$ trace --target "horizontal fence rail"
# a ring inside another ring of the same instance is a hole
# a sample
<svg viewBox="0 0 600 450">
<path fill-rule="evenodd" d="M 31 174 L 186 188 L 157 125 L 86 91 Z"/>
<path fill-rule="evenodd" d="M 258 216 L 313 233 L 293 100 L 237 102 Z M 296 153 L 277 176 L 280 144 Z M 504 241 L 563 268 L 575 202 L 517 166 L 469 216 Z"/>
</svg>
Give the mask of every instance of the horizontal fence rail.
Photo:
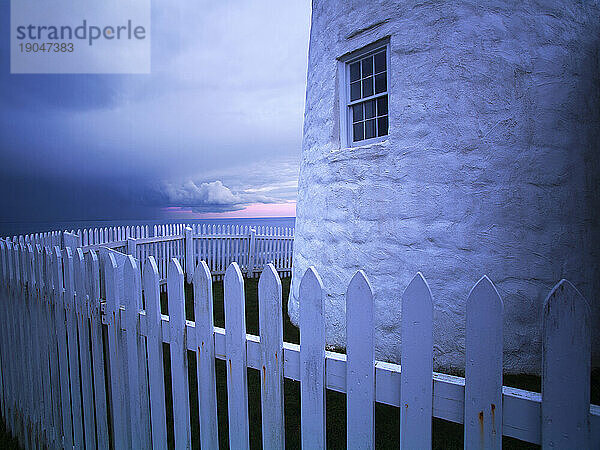
<svg viewBox="0 0 600 450">
<path fill-rule="evenodd" d="M 12 242 L 17 243 L 66 248 L 81 248 L 85 254 L 91 250 L 109 249 L 134 256 L 141 262 L 140 270 L 149 256 L 154 256 L 159 273 L 162 291 L 166 291 L 167 274 L 169 262 L 175 257 L 184 270 L 187 281 L 191 280 L 195 266 L 204 259 L 208 265 L 214 281 L 223 279 L 227 267 L 234 261 L 238 264 L 243 275 L 250 278 L 258 277 L 267 264 L 273 264 L 280 276 L 291 276 L 294 228 L 290 227 L 276 227 L 222 224 L 224 225 L 191 224 L 166 224 L 162 225 L 121 226 L 83 229 L 17 236 L 8 239 Z"/>
<path fill-rule="evenodd" d="M 229 437 L 231 448 L 248 448 L 249 412 L 246 367 L 260 370 L 263 442 L 265 448 L 284 448 L 283 378 L 301 382 L 301 440 L 305 448 L 325 447 L 326 388 L 347 394 L 348 446 L 372 449 L 374 432 L 373 404 L 379 402 L 400 408 L 400 448 L 431 446 L 432 416 L 464 425 L 464 437 L 467 448 L 500 447 L 504 435 L 549 447 L 598 448 L 600 444 L 600 406 L 590 404 L 590 312 L 586 301 L 568 281 L 562 280 L 549 295 L 544 305 L 542 394 L 502 386 L 502 301 L 490 279 L 483 277 L 471 291 L 466 305 L 467 378 L 432 372 L 432 297 L 426 280 L 418 273 L 402 295 L 402 366 L 374 360 L 372 290 L 365 273 L 357 272 L 346 292 L 348 335 L 346 355 L 324 350 L 324 289 L 318 273 L 311 267 L 300 284 L 300 345 L 283 342 L 281 282 L 273 264 L 267 264 L 258 281 L 260 336 L 246 334 L 244 284 L 240 267 L 235 261 L 226 268 L 224 279 L 225 329 L 213 326 L 212 276 L 205 261 L 198 262 L 192 276 L 195 321 L 185 320 L 184 271 L 177 257 L 170 260 L 167 268 L 168 316 L 160 313 L 160 271 L 153 255 L 142 266 L 135 257 L 106 249 L 100 255 L 95 251 L 0 241 L 0 313 L 4 319 L 0 332 L 0 410 L 9 430 L 27 449 L 46 445 L 57 448 L 107 448 L 109 441 L 116 448 L 167 448 L 167 410 L 172 407 L 174 448 L 190 448 L 190 409 L 186 350 L 193 352 L 197 360 L 200 439 L 203 448 L 216 448 L 218 441 L 215 358 L 226 361 Z M 173 405 L 166 405 L 163 366 L 163 343 L 169 344 Z"/>
</svg>

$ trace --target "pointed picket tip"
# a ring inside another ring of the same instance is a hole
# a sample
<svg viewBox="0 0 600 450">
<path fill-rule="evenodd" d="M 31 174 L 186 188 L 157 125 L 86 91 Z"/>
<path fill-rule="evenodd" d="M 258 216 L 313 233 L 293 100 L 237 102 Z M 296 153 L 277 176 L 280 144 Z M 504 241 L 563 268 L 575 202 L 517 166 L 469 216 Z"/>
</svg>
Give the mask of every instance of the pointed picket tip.
<svg viewBox="0 0 600 450">
<path fill-rule="evenodd" d="M 202 285 L 206 285 L 212 281 L 210 270 L 208 266 L 204 260 L 201 260 L 197 265 L 194 271 L 194 280 L 193 278 L 194 283 L 199 283 Z"/>
<path fill-rule="evenodd" d="M 470 292 L 467 301 L 467 308 L 475 302 L 485 301 L 489 305 L 497 304 L 503 310 L 503 302 L 496 288 L 490 279 L 485 274 L 475 285 Z"/>
<path fill-rule="evenodd" d="M 127 302 L 130 307 L 127 316 L 134 320 L 136 315 L 131 315 L 132 310 L 131 306 L 133 305 L 135 309 L 141 308 L 141 297 L 139 289 L 140 282 L 139 269 L 137 261 L 132 255 L 127 255 L 125 262 L 124 261 L 123 273 L 125 281 L 124 291 L 125 297 L 125 302 Z"/>
<path fill-rule="evenodd" d="M 65 259 L 72 259 L 73 257 L 73 253 L 71 247 L 65 247 L 63 250 L 63 254 Z"/>
<path fill-rule="evenodd" d="M 100 294 L 99 263 L 99 259 L 97 254 L 95 250 L 91 250 L 86 253 L 84 258 L 86 263 L 87 269 L 88 281 L 91 295 L 90 300 L 92 303 L 96 303 L 100 302 Z"/>
<path fill-rule="evenodd" d="M 259 290 L 267 288 L 273 286 L 280 289 L 281 287 L 281 281 L 275 268 L 273 264 L 271 262 L 265 266 L 260 276 L 258 286 Z"/>
<path fill-rule="evenodd" d="M 124 263 L 123 270 L 123 274 L 126 280 L 133 280 L 133 283 L 129 282 L 126 287 L 130 294 L 134 295 L 134 292 L 130 291 L 133 289 L 135 292 L 139 270 L 137 262 L 135 258 L 131 255 L 127 255 Z"/>
<path fill-rule="evenodd" d="M 125 260 L 124 267 L 125 273 L 129 273 L 128 272 L 137 270 L 137 262 L 135 258 L 131 255 L 127 255 Z"/>
<path fill-rule="evenodd" d="M 570 300 L 570 303 L 575 307 L 578 303 L 584 310 L 586 315 L 589 317 L 590 313 L 590 309 L 589 304 L 586 299 L 572 283 L 565 279 L 563 279 L 555 285 L 544 301 L 544 313 L 549 315 L 552 306 L 560 301 L 560 298 Z"/>
<path fill-rule="evenodd" d="M 80 263 L 83 263 L 84 261 L 84 256 L 83 251 L 80 247 L 75 250 L 74 259 Z"/>
<path fill-rule="evenodd" d="M 98 256 L 95 250 L 89 250 L 91 251 L 87 252 L 85 257 L 87 261 L 89 259 L 90 262 L 94 267 L 97 263 L 98 265 Z"/>
<path fill-rule="evenodd" d="M 40 277 L 40 282 L 43 283 L 44 279 L 44 257 L 43 253 L 42 248 L 39 244 L 35 244 L 35 254 L 38 265 L 38 269 Z M 1 256 L 0 259 L 0 264 L 2 264 L 1 260 Z"/>
<path fill-rule="evenodd" d="M 405 289 L 403 293 L 402 298 L 403 303 L 405 302 L 409 302 L 414 299 L 421 302 L 424 300 L 431 304 L 433 299 L 431 291 L 427 282 L 421 272 L 417 272 L 411 281 Z"/>
<path fill-rule="evenodd" d="M 32 249 L 31 244 L 27 243 L 24 248 L 25 256 L 25 277 L 27 282 L 32 285 L 35 281 L 35 274 L 33 264 L 33 253 Z"/>
<path fill-rule="evenodd" d="M 368 278 L 363 270 L 358 270 L 354 275 L 351 280 L 348 286 L 347 293 L 351 290 L 357 292 L 361 292 L 361 293 L 366 291 L 372 298 L 373 290 L 368 279 Z"/>
<path fill-rule="evenodd" d="M 81 248 L 76 248 L 74 252 L 73 264 L 75 275 L 75 289 L 79 296 L 84 296 L 86 288 L 85 285 L 85 271 L 84 273 L 85 265 L 84 256 Z M 81 299 L 78 301 L 86 301 Z"/>
<path fill-rule="evenodd" d="M 62 259 L 62 253 L 60 247 L 56 246 L 55 246 L 51 248 L 51 253 L 53 257 L 59 259 L 59 260 Z"/>
<path fill-rule="evenodd" d="M 176 258 L 171 258 L 171 260 L 169 263 L 167 273 L 167 278 L 171 278 L 173 276 L 183 276 L 184 273 L 181 266 L 179 262 Z"/>
<path fill-rule="evenodd" d="M 323 283 L 317 271 L 314 266 L 310 266 L 306 271 L 301 280 L 300 287 L 300 296 L 303 297 L 303 292 L 307 292 L 309 293 L 314 291 L 314 289 L 319 289 L 322 293 L 323 289 Z"/>
<path fill-rule="evenodd" d="M 85 267 L 85 262 L 83 252 L 81 248 L 75 249 L 73 261 L 74 263 L 74 268 L 76 272 L 76 278 L 82 277 L 77 281 L 84 283 L 84 278 L 83 280 L 84 275 L 83 271 Z"/>
<path fill-rule="evenodd" d="M 243 276 L 238 264 L 236 262 L 232 262 L 226 270 L 224 280 L 224 284 L 228 284 L 235 281 L 236 282 L 243 284 Z"/>
<path fill-rule="evenodd" d="M 149 277 L 158 279 L 159 275 L 158 267 L 155 260 L 154 256 L 148 256 L 144 265 L 144 278 Z"/>
<path fill-rule="evenodd" d="M 159 283 L 160 277 L 157 265 L 154 256 L 149 256 L 146 260 L 143 270 L 143 278 L 142 280 L 144 292 L 146 309 L 150 318 L 150 322 L 153 324 L 150 328 L 155 332 L 156 323 L 160 320 L 161 309 L 160 304 L 160 292 Z"/>
<path fill-rule="evenodd" d="M 106 253 L 106 262 L 107 264 L 105 268 L 106 269 L 111 268 L 109 269 L 116 270 L 118 267 L 118 265 L 115 258 L 113 254 L 109 252 L 110 253 Z"/>
<path fill-rule="evenodd" d="M 7 277 L 7 269 L 5 261 L 6 247 L 5 243 L 1 238 L 0 241 L 0 265 L 4 271 L 4 277 L 8 278 Z"/>
</svg>

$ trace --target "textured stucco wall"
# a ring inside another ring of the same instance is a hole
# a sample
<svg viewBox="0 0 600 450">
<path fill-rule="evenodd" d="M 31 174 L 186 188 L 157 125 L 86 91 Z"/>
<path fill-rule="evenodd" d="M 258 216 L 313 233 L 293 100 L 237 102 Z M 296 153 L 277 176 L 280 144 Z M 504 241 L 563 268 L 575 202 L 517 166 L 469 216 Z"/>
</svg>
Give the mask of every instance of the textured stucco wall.
<svg viewBox="0 0 600 450">
<path fill-rule="evenodd" d="M 594 365 L 600 361 L 600 283 L 599 182 L 600 78 L 599 50 L 600 20 L 598 3 L 567 1 L 525 2 L 468 2 L 362 1 L 346 2 L 314 0 L 312 21 L 302 160 L 300 174 L 292 284 L 289 305 L 291 321 L 298 323 L 298 292 L 301 275 L 313 264 L 322 276 L 326 291 L 327 342 L 333 346 L 345 346 L 345 290 L 353 273 L 364 268 L 375 290 L 376 352 L 379 359 L 398 361 L 400 353 L 400 295 L 414 274 L 421 270 L 431 286 L 435 304 L 435 368 L 464 368 L 465 301 L 471 287 L 485 273 L 496 285 L 504 301 L 504 367 L 507 372 L 539 372 L 541 360 L 540 327 L 543 300 L 553 285 L 564 277 L 572 281 L 588 299 L 592 308 Z M 381 143 L 350 149 L 340 148 L 337 58 L 386 36 L 391 36 L 390 136 Z"/>
</svg>

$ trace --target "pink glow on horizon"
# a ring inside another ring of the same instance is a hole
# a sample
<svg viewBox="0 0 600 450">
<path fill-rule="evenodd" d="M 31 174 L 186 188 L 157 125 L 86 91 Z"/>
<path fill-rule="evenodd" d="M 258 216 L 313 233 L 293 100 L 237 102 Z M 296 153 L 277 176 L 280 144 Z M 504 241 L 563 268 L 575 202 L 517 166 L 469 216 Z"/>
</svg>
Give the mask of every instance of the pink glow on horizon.
<svg viewBox="0 0 600 450">
<path fill-rule="evenodd" d="M 161 209 L 171 218 L 194 219 L 229 218 L 250 218 L 273 217 L 296 217 L 296 201 L 284 203 L 270 204 L 257 203 L 251 204 L 242 210 L 219 213 L 196 213 L 176 207 L 166 207 Z"/>
</svg>

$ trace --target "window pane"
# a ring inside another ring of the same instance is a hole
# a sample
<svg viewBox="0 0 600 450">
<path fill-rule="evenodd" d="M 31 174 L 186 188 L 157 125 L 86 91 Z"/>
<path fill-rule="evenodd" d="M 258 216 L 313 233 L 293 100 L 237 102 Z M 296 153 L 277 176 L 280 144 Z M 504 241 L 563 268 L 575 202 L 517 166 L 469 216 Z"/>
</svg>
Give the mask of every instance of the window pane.
<svg viewBox="0 0 600 450">
<path fill-rule="evenodd" d="M 356 100 L 361 98 L 361 84 L 359 80 L 358 82 L 352 83 L 351 84 L 351 92 L 350 96 L 352 101 Z"/>
<path fill-rule="evenodd" d="M 381 93 L 387 91 L 386 74 L 385 72 L 383 73 L 375 76 L 375 93 Z"/>
<path fill-rule="evenodd" d="M 377 114 L 378 116 L 387 115 L 388 113 L 388 100 L 387 95 L 377 99 Z"/>
<path fill-rule="evenodd" d="M 352 110 L 353 122 L 357 122 L 363 120 L 363 104 L 359 104 L 357 105 L 352 106 Z"/>
<path fill-rule="evenodd" d="M 365 139 L 375 138 L 375 119 L 372 120 L 367 120 L 365 123 Z"/>
<path fill-rule="evenodd" d="M 362 60 L 362 77 L 364 78 L 373 74 L 373 58 L 372 56 Z"/>
<path fill-rule="evenodd" d="M 386 71 L 386 54 L 384 50 L 383 52 L 379 53 L 374 56 L 375 64 L 375 73 L 379 73 L 385 71 Z"/>
<path fill-rule="evenodd" d="M 369 119 L 375 117 L 375 100 L 369 100 L 371 101 L 364 102 L 364 109 L 365 119 Z"/>
<path fill-rule="evenodd" d="M 362 98 L 367 97 L 373 95 L 373 77 L 369 77 L 367 78 L 362 80 L 363 92 Z"/>
<path fill-rule="evenodd" d="M 386 115 L 385 117 L 381 117 L 377 119 L 378 121 L 378 136 L 383 136 L 388 134 L 388 118 Z"/>
<path fill-rule="evenodd" d="M 363 130 L 363 126 L 364 122 L 360 122 L 353 125 L 353 141 L 359 141 L 364 139 Z"/>
<path fill-rule="evenodd" d="M 360 73 L 360 62 L 355 62 L 357 63 L 350 64 L 350 80 L 351 82 L 359 80 L 361 78 Z"/>
</svg>

